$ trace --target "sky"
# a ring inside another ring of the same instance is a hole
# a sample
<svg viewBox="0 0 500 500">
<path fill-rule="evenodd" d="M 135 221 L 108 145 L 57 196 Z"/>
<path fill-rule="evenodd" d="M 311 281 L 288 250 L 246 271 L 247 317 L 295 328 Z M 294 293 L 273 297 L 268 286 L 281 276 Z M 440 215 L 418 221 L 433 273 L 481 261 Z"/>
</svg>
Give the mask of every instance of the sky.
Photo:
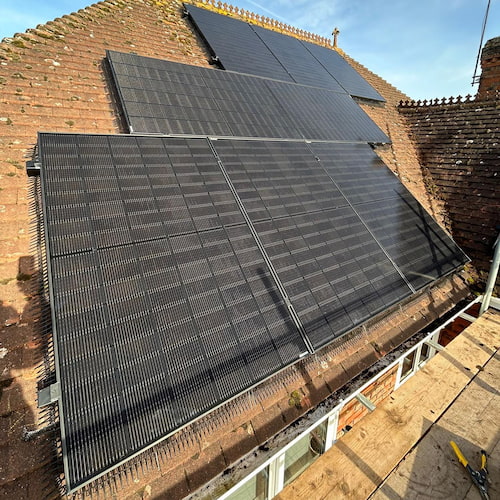
<svg viewBox="0 0 500 500">
<path fill-rule="evenodd" d="M 274 18 L 291 25 L 329 38 L 334 27 L 340 30 L 339 45 L 346 53 L 414 99 L 428 99 L 473 94 L 478 90 L 471 83 L 479 47 L 483 20 L 488 0 L 232 0 L 233 5 Z M 90 5 L 91 0 L 0 0 L 0 39 Z M 500 0 L 491 0 L 490 12 L 483 43 L 493 37 L 500 36 Z"/>
</svg>

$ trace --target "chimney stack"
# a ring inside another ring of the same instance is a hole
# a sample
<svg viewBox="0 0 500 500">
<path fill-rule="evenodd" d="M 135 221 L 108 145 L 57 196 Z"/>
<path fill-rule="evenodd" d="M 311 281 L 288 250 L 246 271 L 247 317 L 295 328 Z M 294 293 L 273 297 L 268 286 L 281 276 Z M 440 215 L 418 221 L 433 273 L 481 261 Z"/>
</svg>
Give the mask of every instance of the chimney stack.
<svg viewBox="0 0 500 500">
<path fill-rule="evenodd" d="M 482 72 L 480 78 L 478 93 L 478 97 L 483 97 L 488 93 L 493 93 L 500 90 L 500 36 L 487 41 L 483 48 L 481 55 L 481 64 Z"/>
</svg>

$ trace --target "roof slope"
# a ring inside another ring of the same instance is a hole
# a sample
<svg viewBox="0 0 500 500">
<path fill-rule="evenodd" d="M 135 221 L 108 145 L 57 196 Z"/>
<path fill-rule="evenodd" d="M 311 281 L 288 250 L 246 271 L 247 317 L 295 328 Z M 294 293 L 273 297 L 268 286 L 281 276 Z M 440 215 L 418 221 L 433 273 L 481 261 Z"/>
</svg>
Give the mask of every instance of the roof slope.
<svg viewBox="0 0 500 500">
<path fill-rule="evenodd" d="M 0 46 L 0 86 L 2 90 L 0 120 L 0 177 L 1 197 L 0 272 L 2 297 L 0 343 L 8 351 L 0 363 L 2 397 L 0 414 L 8 418 L 0 444 L 2 457 L 7 457 L 0 465 L 0 494 L 8 497 L 40 498 L 43 484 L 39 474 L 43 464 L 44 439 L 24 444 L 20 438 L 23 425 L 37 424 L 37 413 L 34 408 L 36 375 L 35 344 L 30 340 L 36 329 L 36 318 L 25 305 L 28 300 L 37 314 L 41 310 L 40 298 L 30 292 L 29 284 L 38 278 L 29 255 L 28 185 L 23 169 L 39 130 L 106 133 L 122 132 L 119 115 L 107 84 L 106 69 L 101 63 L 108 49 L 206 66 L 208 54 L 181 13 L 181 1 L 107 0 L 4 41 Z M 160 476 L 154 491 L 176 490 L 175 497 L 192 490 L 302 414 L 379 357 L 380 353 L 393 347 L 433 319 L 466 293 L 462 281 L 452 278 L 408 307 L 341 345 L 332 345 L 321 357 L 289 370 L 280 380 L 273 380 L 237 400 L 231 408 L 223 408 L 196 425 L 177 434 L 162 449 L 154 450 L 158 466 L 147 471 L 146 480 Z M 394 144 L 378 152 L 425 207 L 431 209 L 432 201 L 426 194 L 416 153 L 409 139 L 407 128 L 396 109 L 396 102 L 407 97 L 393 87 L 346 56 L 347 60 L 384 96 L 388 104 L 379 107 L 361 104 L 363 108 L 392 140 Z M 289 394 L 296 389 L 304 396 L 302 406 L 298 408 L 288 406 Z M 326 40 L 289 28 L 307 40 L 328 45 Z M 278 25 L 274 21 L 259 19 L 265 26 Z M 138 489 L 138 483 L 132 483 L 128 492 Z M 435 308 L 427 314 L 429 303 Z"/>
<path fill-rule="evenodd" d="M 0 414 L 3 418 L 0 442 L 0 496 L 19 497 L 19 490 L 29 498 L 41 498 L 40 488 L 44 485 L 37 473 L 45 463 L 40 459 L 45 443 L 40 441 L 25 443 L 21 440 L 23 424 L 31 428 L 39 421 L 36 406 L 36 344 L 32 342 L 38 320 L 40 304 L 30 285 L 38 279 L 29 248 L 29 211 L 28 184 L 23 166 L 34 145 L 38 130 L 119 133 L 121 128 L 107 84 L 102 64 L 106 49 L 133 51 L 147 55 L 200 65 L 207 65 L 204 49 L 197 42 L 188 23 L 181 17 L 181 2 L 163 2 L 118 0 L 101 2 L 3 41 L 0 45 L 0 228 L 0 268 L 2 305 L 0 311 L 0 347 L 7 350 L 0 362 Z"/>
</svg>

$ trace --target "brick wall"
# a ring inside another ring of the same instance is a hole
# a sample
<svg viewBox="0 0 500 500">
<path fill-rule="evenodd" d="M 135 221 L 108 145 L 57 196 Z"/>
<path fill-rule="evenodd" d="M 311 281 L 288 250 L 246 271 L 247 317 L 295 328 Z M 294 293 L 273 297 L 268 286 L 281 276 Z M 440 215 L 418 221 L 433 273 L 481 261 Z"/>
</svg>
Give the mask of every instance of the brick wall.
<svg viewBox="0 0 500 500">
<path fill-rule="evenodd" d="M 388 397 L 394 391 L 396 380 L 398 365 L 393 368 L 365 389 L 362 394 L 377 406 Z M 353 426 L 366 415 L 370 411 L 355 398 L 342 408 L 339 418 L 338 423 L 337 438 L 344 434 L 346 426 Z"/>
<path fill-rule="evenodd" d="M 483 49 L 481 55 L 481 67 L 482 71 L 480 79 L 480 83 L 478 93 L 480 96 L 484 96 L 488 93 L 500 90 L 500 36 L 492 39 L 488 40 Z"/>
<path fill-rule="evenodd" d="M 417 147 L 423 167 L 427 172 L 427 186 L 434 196 L 441 198 L 445 204 L 447 217 L 445 222 L 453 237 L 473 260 L 474 264 L 481 270 L 488 271 L 492 254 L 492 248 L 497 232 L 495 228 L 500 222 L 500 99 L 498 94 L 494 94 L 488 99 L 470 100 L 462 102 L 455 100 L 440 104 L 421 104 L 413 103 L 400 107 L 400 113 L 406 118 L 410 128 L 412 138 Z"/>
</svg>

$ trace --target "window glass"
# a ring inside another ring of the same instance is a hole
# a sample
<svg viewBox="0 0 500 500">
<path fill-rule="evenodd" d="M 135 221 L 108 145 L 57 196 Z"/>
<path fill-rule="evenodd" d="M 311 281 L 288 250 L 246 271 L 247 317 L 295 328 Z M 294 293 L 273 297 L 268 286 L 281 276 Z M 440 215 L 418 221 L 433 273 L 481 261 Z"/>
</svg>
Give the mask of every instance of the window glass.
<svg viewBox="0 0 500 500">
<path fill-rule="evenodd" d="M 430 347 L 429 345 L 424 343 L 421 348 L 420 358 L 419 363 L 421 364 L 428 360 L 430 355 Z"/>
<path fill-rule="evenodd" d="M 288 484 L 301 474 L 302 472 L 324 452 L 327 422 L 325 421 L 314 429 L 300 440 L 292 447 L 285 452 L 285 457 L 284 485 Z"/>
<path fill-rule="evenodd" d="M 266 500 L 268 497 L 268 487 L 269 479 L 268 468 L 266 467 L 234 492 L 228 498 L 228 500 Z"/>
<path fill-rule="evenodd" d="M 401 380 L 402 380 L 411 374 L 413 368 L 416 352 L 416 350 L 414 350 L 406 356 L 403 361 L 403 365 L 401 373 Z"/>
</svg>

